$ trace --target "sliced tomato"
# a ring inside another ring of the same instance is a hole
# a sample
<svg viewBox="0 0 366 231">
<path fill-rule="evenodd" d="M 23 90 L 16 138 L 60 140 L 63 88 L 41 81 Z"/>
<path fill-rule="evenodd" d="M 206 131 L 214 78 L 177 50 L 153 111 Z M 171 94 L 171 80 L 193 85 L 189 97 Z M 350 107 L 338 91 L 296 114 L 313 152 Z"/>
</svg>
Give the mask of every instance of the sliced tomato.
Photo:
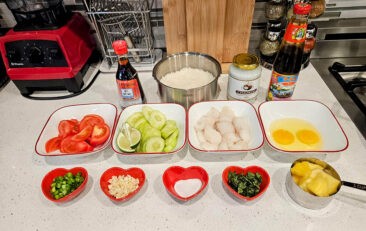
<svg viewBox="0 0 366 231">
<path fill-rule="evenodd" d="M 72 137 L 67 137 L 61 141 L 61 145 L 60 148 L 61 152 L 68 153 L 79 153 L 83 152 L 92 151 L 93 149 L 93 147 L 86 142 L 84 141 L 76 141 L 72 140 Z"/>
<path fill-rule="evenodd" d="M 90 144 L 95 147 L 104 143 L 109 137 L 110 133 L 110 129 L 108 125 L 104 123 L 102 124 L 98 124 L 94 126 L 93 131 L 91 135 L 91 137 L 89 141 Z"/>
<path fill-rule="evenodd" d="M 89 125 L 93 127 L 98 124 L 103 124 L 105 123 L 103 118 L 101 116 L 94 114 L 90 114 L 85 116 L 84 116 L 80 123 L 80 129 L 82 129 Z"/>
<path fill-rule="evenodd" d="M 68 137 L 66 136 L 77 134 L 79 131 L 79 124 L 77 120 L 73 119 L 71 120 L 64 120 L 60 121 L 60 122 L 58 126 L 59 136 L 63 138 Z"/>
<path fill-rule="evenodd" d="M 61 145 L 62 138 L 58 137 L 55 137 L 50 139 L 46 142 L 45 147 L 45 149 L 47 153 L 55 151 L 60 149 L 60 145 Z"/>
<path fill-rule="evenodd" d="M 73 136 L 72 139 L 74 141 L 84 141 L 88 139 L 92 133 L 93 129 L 93 127 L 89 125 L 86 126 L 86 127 L 81 130 L 80 131 L 80 132 Z"/>
</svg>

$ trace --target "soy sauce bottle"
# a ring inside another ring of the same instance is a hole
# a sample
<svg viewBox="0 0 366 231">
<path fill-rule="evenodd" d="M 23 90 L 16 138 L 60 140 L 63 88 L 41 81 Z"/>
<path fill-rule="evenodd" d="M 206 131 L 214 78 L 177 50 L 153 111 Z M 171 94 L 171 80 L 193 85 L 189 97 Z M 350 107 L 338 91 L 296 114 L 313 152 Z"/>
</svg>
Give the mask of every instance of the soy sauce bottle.
<svg viewBox="0 0 366 231">
<path fill-rule="evenodd" d="M 118 56 L 118 67 L 116 75 L 116 80 L 118 92 L 120 100 L 120 107 L 124 108 L 131 105 L 144 103 L 145 101 L 144 93 L 140 83 L 137 71 L 133 67 L 130 63 L 127 56 L 128 52 L 127 45 L 126 41 L 122 40 L 116 40 L 112 45 L 115 52 Z"/>
<path fill-rule="evenodd" d="M 301 69 L 302 61 L 307 25 L 308 16 L 312 5 L 305 3 L 298 3 L 294 5 L 294 14 L 288 24 L 286 29 L 285 34 L 273 65 L 273 68 L 266 100 L 283 100 L 290 99 L 293 94 L 298 76 Z"/>
</svg>

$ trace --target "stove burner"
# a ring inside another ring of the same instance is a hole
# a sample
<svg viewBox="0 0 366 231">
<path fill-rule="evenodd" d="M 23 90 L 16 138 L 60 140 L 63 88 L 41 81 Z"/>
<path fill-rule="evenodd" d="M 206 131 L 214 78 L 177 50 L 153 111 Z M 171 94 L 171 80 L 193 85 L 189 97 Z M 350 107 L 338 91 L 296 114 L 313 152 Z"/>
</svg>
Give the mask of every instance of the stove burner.
<svg viewBox="0 0 366 231">
<path fill-rule="evenodd" d="M 344 73 L 357 72 L 359 73 L 366 72 L 366 65 L 348 66 L 338 62 L 335 62 L 330 68 L 329 66 L 329 70 L 341 85 L 342 87 L 352 99 L 366 116 L 366 78 L 364 77 L 359 77 L 359 76 L 352 78 L 345 78 L 339 73 Z"/>
</svg>

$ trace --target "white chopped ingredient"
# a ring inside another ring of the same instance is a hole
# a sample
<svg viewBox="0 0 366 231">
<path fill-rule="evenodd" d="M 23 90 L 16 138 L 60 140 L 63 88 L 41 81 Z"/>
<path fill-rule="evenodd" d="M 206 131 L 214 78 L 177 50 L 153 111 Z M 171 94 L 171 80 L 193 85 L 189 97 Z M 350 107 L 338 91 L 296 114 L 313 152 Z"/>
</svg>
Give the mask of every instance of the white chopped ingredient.
<svg viewBox="0 0 366 231">
<path fill-rule="evenodd" d="M 193 195 L 199 191 L 202 185 L 202 184 L 201 180 L 197 179 L 189 179 L 187 180 L 180 180 L 175 183 L 174 188 L 178 195 L 185 198 L 189 197 Z"/>
<path fill-rule="evenodd" d="M 181 70 L 167 74 L 160 79 L 160 82 L 167 86 L 180 89 L 184 89 L 186 90 L 203 86 L 208 84 L 212 81 L 214 80 L 214 76 L 209 72 L 205 71 L 201 69 L 191 68 L 183 68 Z"/>
<path fill-rule="evenodd" d="M 126 196 L 134 191 L 138 188 L 139 183 L 139 179 L 131 177 L 130 175 L 120 175 L 118 176 L 112 176 L 112 178 L 108 180 L 109 186 L 108 184 L 109 193 L 118 199 Z"/>
<path fill-rule="evenodd" d="M 221 111 L 217 110 L 216 108 L 212 108 L 204 115 L 199 118 L 194 126 L 199 145 L 199 147 L 205 150 L 243 150 L 248 149 L 249 145 L 251 142 L 251 131 L 249 123 L 248 118 L 241 116 L 237 117 L 232 109 L 228 106 L 224 106 Z"/>
</svg>

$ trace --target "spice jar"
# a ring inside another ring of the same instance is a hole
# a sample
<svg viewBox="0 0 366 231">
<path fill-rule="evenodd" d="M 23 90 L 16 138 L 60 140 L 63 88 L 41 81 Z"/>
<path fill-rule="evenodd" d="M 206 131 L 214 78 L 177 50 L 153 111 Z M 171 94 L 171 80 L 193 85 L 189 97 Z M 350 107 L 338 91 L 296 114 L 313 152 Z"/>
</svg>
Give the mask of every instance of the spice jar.
<svg viewBox="0 0 366 231">
<path fill-rule="evenodd" d="M 259 47 L 260 55 L 260 62 L 263 67 L 270 69 L 272 69 L 272 65 L 276 56 L 280 46 L 280 42 L 279 40 L 281 32 L 281 28 L 271 27 L 267 29 L 265 34 L 261 42 Z"/>
<path fill-rule="evenodd" d="M 229 71 L 228 85 L 227 92 L 227 98 L 230 100 L 242 100 L 252 102 L 254 102 L 257 97 L 259 89 L 259 82 L 261 74 L 261 67 L 259 64 L 259 60 L 257 56 L 253 54 L 242 53 L 237 55 L 233 57 L 233 62 L 230 66 Z"/>
<path fill-rule="evenodd" d="M 286 8 L 286 6 L 283 0 L 271 0 L 267 2 L 265 6 L 265 15 L 268 20 L 278 20 L 282 18 L 285 14 Z"/>
<path fill-rule="evenodd" d="M 312 7 L 309 16 L 311 18 L 316 18 L 323 14 L 325 10 L 325 4 L 326 6 L 325 0 L 311 0 L 311 5 Z"/>
<path fill-rule="evenodd" d="M 307 26 L 306 36 L 304 49 L 303 52 L 302 62 L 303 66 L 302 68 L 306 68 L 309 64 L 310 60 L 310 55 L 312 50 L 314 49 L 316 40 L 315 38 L 317 31 L 317 27 L 315 24 L 311 23 L 310 22 Z"/>
<path fill-rule="evenodd" d="M 270 28 L 277 28 L 281 29 L 282 27 L 282 21 L 280 20 L 268 20 L 267 23 L 266 29 L 268 30 Z"/>
</svg>

